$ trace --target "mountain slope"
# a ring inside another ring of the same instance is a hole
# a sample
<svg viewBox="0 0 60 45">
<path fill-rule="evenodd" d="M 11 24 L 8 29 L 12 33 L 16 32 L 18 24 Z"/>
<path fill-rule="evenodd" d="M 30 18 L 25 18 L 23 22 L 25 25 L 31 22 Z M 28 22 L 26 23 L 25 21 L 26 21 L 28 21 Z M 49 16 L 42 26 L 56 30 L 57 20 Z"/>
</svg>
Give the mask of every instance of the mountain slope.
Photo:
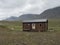
<svg viewBox="0 0 60 45">
<path fill-rule="evenodd" d="M 56 7 L 56 8 L 49 9 L 44 11 L 44 12 L 40 14 L 40 18 L 49 18 L 47 19 L 52 18 L 60 18 L 60 7 Z"/>
<path fill-rule="evenodd" d="M 43 13 L 39 14 L 24 14 L 18 17 L 12 17 L 5 19 L 8 21 L 13 21 L 24 20 L 37 19 L 42 19 L 40 18 L 44 19 L 42 18 L 46 19 L 44 18 L 53 19 L 51 18 L 56 19 L 60 19 L 60 7 L 56 7 L 56 8 L 49 9 L 44 11 Z"/>
<path fill-rule="evenodd" d="M 18 17 L 20 18 L 17 19 L 22 20 L 27 20 L 34 19 L 38 19 L 39 18 L 38 15 L 40 14 L 24 14 Z"/>
<path fill-rule="evenodd" d="M 40 18 L 44 19 L 42 18 L 46 19 L 44 18 L 51 19 L 60 19 L 60 7 L 56 7 L 54 8 L 45 10 L 45 11 L 40 14 L 25 14 L 20 16 L 19 19 L 23 20 L 32 19 L 42 19 Z"/>
<path fill-rule="evenodd" d="M 12 16 L 6 19 L 4 20 L 9 21 L 16 21 L 18 17 Z"/>
</svg>

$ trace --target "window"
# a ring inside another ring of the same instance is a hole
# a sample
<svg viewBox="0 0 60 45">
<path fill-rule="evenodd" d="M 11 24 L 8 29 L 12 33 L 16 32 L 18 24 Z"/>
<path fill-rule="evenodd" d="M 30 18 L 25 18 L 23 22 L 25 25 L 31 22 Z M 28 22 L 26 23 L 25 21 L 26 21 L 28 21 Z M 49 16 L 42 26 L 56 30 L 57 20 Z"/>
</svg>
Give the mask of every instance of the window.
<svg viewBox="0 0 60 45">
<path fill-rule="evenodd" d="M 26 24 L 29 26 L 31 24 Z"/>
<path fill-rule="evenodd" d="M 24 30 L 30 30 L 30 24 L 28 23 L 26 24 L 24 24 Z"/>
<path fill-rule="evenodd" d="M 32 27 L 32 29 L 35 29 L 35 24 L 33 22 Z"/>
<path fill-rule="evenodd" d="M 40 25 L 41 27 L 41 24 Z"/>
</svg>

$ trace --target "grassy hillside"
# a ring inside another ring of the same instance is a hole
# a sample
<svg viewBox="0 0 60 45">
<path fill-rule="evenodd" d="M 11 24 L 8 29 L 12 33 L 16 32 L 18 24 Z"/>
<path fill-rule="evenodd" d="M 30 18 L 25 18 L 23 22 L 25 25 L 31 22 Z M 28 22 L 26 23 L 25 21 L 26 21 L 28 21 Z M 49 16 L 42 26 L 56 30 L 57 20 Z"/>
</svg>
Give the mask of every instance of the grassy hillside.
<svg viewBox="0 0 60 45">
<path fill-rule="evenodd" d="M 18 21 L 0 21 L 0 27 L 4 28 L 5 27 L 11 30 L 18 31 L 16 30 L 20 30 L 21 32 L 22 28 L 22 23 Z"/>
<path fill-rule="evenodd" d="M 49 30 L 51 30 L 60 31 L 60 19 L 49 19 L 49 23 L 48 24 Z"/>
<path fill-rule="evenodd" d="M 22 32 L 22 23 L 20 22 L 10 22 L 4 21 L 0 21 L 0 45 L 60 45 L 60 20 L 55 19 L 51 20 L 53 19 L 49 19 L 49 25 L 48 23 L 49 29 L 48 30 L 50 31 L 44 32 Z"/>
</svg>

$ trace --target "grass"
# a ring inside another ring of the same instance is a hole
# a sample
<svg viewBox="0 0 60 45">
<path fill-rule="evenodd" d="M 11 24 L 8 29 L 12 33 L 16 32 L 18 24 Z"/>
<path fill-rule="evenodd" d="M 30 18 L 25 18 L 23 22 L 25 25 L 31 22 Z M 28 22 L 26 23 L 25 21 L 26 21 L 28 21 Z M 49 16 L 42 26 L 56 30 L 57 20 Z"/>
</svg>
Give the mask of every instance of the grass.
<svg viewBox="0 0 60 45">
<path fill-rule="evenodd" d="M 7 21 L 0 21 L 1 26 L 0 26 L 0 45 L 60 45 L 60 20 L 57 20 L 57 19 L 56 20 L 54 19 L 53 20 L 49 19 L 49 23 L 48 23 L 49 29 L 48 29 L 49 31 L 48 32 L 24 32 L 22 31 L 22 23 L 21 22 L 7 22 Z M 51 30 L 54 30 L 54 31 L 51 31 Z M 51 32 L 50 31 L 51 31 Z"/>
<path fill-rule="evenodd" d="M 56 31 L 60 31 L 60 19 L 50 19 L 48 24 L 49 30 L 51 29 Z"/>
</svg>

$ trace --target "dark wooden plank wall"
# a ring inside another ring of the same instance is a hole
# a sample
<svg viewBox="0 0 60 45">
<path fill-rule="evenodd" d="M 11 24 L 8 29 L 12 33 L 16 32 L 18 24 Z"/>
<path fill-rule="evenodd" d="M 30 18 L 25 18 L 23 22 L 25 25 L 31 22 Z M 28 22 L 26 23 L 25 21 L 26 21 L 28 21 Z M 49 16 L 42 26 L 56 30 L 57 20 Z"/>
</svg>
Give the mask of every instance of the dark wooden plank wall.
<svg viewBox="0 0 60 45">
<path fill-rule="evenodd" d="M 27 23 L 24 23 L 23 26 L 23 30 L 25 30 L 29 31 L 31 28 L 30 29 L 31 25 Z"/>
<path fill-rule="evenodd" d="M 45 23 L 36 23 L 36 30 L 40 31 L 44 31 L 45 29 Z"/>
<path fill-rule="evenodd" d="M 42 23 L 35 23 L 35 29 L 32 29 L 32 24 L 34 23 L 23 23 L 23 30 L 32 31 L 37 31 L 41 32 L 42 30 L 42 32 L 48 30 L 48 23 L 46 22 L 47 23 L 42 22 L 44 23 L 40 22 Z"/>
</svg>

